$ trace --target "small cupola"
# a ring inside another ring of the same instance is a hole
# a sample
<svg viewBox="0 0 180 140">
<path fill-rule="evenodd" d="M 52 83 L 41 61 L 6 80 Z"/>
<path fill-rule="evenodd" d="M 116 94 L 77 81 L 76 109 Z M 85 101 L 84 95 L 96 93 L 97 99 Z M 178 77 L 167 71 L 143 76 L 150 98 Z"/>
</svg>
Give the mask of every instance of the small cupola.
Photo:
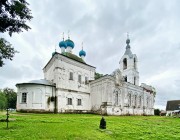
<svg viewBox="0 0 180 140">
<path fill-rule="evenodd" d="M 84 57 L 86 56 L 86 53 L 83 49 L 83 41 L 82 43 L 82 49 L 79 53 L 79 55 L 84 61 Z"/>
<path fill-rule="evenodd" d="M 59 46 L 61 49 L 61 53 L 65 52 L 65 50 L 67 47 L 67 45 L 65 41 L 64 40 L 64 32 L 63 35 L 63 40 L 59 42 Z"/>
<path fill-rule="evenodd" d="M 68 33 L 68 38 L 65 42 L 67 46 L 66 51 L 70 53 L 72 52 L 72 48 L 73 49 L 75 45 L 73 41 L 70 39 L 69 32 Z"/>
</svg>

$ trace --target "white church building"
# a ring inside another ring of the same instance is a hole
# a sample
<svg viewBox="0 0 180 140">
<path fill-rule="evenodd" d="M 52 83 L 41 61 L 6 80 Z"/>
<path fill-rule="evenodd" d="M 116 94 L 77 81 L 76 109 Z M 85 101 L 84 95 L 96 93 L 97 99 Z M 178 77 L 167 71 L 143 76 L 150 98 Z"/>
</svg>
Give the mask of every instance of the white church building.
<svg viewBox="0 0 180 140">
<path fill-rule="evenodd" d="M 75 45 L 73 41 L 68 37 L 68 39 L 64 41 L 64 39 L 58 44 L 61 49 L 61 54 L 55 51 L 49 61 L 43 69 L 44 75 L 44 79 L 38 80 L 33 80 L 28 82 L 16 84 L 17 90 L 17 111 L 32 112 L 45 112 L 68 113 L 96 113 L 104 115 L 154 115 L 154 107 L 153 109 L 155 98 L 155 88 L 149 85 L 144 84 L 144 83 L 139 86 L 139 76 L 137 60 L 137 56 L 131 52 L 130 45 L 130 41 L 129 37 L 126 41 L 127 46 L 124 54 L 121 58 L 119 63 L 119 67 L 113 72 L 109 75 L 105 75 L 100 78 L 95 80 L 95 72 L 96 68 L 86 63 L 84 59 L 86 52 L 82 49 L 79 53 L 79 57 L 71 52 Z"/>
</svg>

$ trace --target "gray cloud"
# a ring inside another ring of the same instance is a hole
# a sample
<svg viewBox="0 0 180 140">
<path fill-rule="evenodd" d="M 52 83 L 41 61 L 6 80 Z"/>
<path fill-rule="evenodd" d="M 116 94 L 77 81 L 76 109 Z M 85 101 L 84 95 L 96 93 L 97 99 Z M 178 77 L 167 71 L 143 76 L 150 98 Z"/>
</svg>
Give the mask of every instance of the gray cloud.
<svg viewBox="0 0 180 140">
<path fill-rule="evenodd" d="M 60 52 L 58 47 L 58 43 L 62 38 L 62 32 L 65 32 L 65 38 L 67 38 L 67 31 L 70 30 L 71 38 L 75 43 L 75 47 L 73 51 L 76 55 L 80 51 L 82 40 L 84 43 L 84 49 L 87 53 L 86 62 L 97 67 L 97 71 L 104 74 L 110 73 L 119 66 L 119 61 L 125 50 L 126 32 L 130 32 L 131 43 L 130 43 L 132 52 L 136 54 L 138 58 L 138 63 L 140 75 L 140 82 L 146 82 L 156 87 L 157 91 L 156 102 L 156 106 L 165 106 L 167 100 L 179 98 L 178 92 L 179 90 L 178 81 L 180 81 L 179 73 L 180 71 L 180 63 L 179 59 L 180 53 L 180 42 L 179 38 L 180 28 L 180 11 L 179 7 L 180 3 L 178 0 L 171 0 L 173 1 L 163 0 L 135 0 L 115 0 L 111 1 L 105 0 L 98 0 L 100 1 L 90 0 L 85 1 L 83 0 L 76 1 L 70 0 L 53 1 L 47 0 L 40 0 L 36 2 L 30 2 L 30 6 L 34 19 L 28 24 L 33 28 L 29 31 L 18 34 L 14 34 L 12 38 L 11 38 L 6 34 L 1 35 L 10 41 L 20 53 L 16 55 L 13 61 L 6 61 L 6 65 L 2 68 L 0 68 L 0 89 L 9 86 L 15 88 L 14 85 L 20 82 L 25 82 L 34 79 L 43 78 L 43 74 L 42 69 L 51 57 L 51 55 L 55 48 Z"/>
</svg>

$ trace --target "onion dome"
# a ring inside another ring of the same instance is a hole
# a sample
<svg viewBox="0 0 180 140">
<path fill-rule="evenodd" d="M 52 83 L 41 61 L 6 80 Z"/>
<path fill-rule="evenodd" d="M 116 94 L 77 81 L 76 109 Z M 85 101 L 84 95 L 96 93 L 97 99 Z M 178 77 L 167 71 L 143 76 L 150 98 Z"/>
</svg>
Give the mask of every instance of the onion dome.
<svg viewBox="0 0 180 140">
<path fill-rule="evenodd" d="M 130 39 L 128 38 L 127 37 L 126 44 L 130 44 Z"/>
<path fill-rule="evenodd" d="M 86 52 L 82 49 L 79 53 L 80 58 L 82 56 L 86 57 L 84 56 L 86 56 Z"/>
<path fill-rule="evenodd" d="M 69 39 L 68 38 L 65 42 L 67 46 L 67 47 L 71 47 L 73 50 L 74 46 L 75 46 L 73 41 Z"/>
<path fill-rule="evenodd" d="M 61 48 L 65 47 L 63 48 L 67 48 L 67 45 L 65 41 L 64 40 L 60 42 L 59 43 L 59 47 Z"/>
<path fill-rule="evenodd" d="M 126 49 L 130 49 L 130 44 L 129 46 L 130 42 L 130 41 L 129 37 L 126 41 L 127 47 L 126 45 Z"/>
<path fill-rule="evenodd" d="M 126 49 L 130 49 L 130 45 L 128 44 L 130 44 L 129 33 L 127 33 L 127 37 L 126 44 L 127 44 Z"/>
</svg>

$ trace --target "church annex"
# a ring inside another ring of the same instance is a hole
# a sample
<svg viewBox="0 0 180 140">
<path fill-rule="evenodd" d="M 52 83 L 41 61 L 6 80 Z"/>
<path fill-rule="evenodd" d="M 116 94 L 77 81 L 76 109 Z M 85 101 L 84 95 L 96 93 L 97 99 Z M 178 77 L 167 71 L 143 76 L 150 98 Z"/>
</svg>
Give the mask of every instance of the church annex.
<svg viewBox="0 0 180 140">
<path fill-rule="evenodd" d="M 82 49 L 79 53 L 79 57 L 71 52 L 75 46 L 74 43 L 68 36 L 68 39 L 64 41 L 64 39 L 58 44 L 61 49 L 61 54 L 55 51 L 49 61 L 43 69 L 44 75 L 44 79 L 38 80 L 33 80 L 28 82 L 15 84 L 18 90 L 17 95 L 17 111 L 34 112 L 49 112 L 66 113 L 70 112 L 79 113 L 94 113 L 112 115 L 154 115 L 154 107 L 153 109 L 155 98 L 155 88 L 144 83 L 139 86 L 139 77 L 137 56 L 131 52 L 130 45 L 130 40 L 131 39 L 127 38 L 126 43 L 126 49 L 124 55 L 120 58 L 119 67 L 112 74 L 106 75 L 100 78 L 95 80 L 95 67 L 90 65 L 85 62 L 84 57 L 86 56 L 86 52 Z"/>
</svg>

